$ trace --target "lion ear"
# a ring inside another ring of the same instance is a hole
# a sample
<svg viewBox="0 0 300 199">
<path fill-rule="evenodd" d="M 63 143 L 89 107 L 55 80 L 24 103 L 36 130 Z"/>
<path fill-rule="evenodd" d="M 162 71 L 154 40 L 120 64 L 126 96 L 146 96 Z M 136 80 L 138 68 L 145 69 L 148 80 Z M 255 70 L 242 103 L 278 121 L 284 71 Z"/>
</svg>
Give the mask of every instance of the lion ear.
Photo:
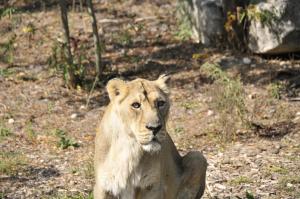
<svg viewBox="0 0 300 199">
<path fill-rule="evenodd" d="M 160 89 L 167 94 L 171 93 L 170 92 L 169 88 L 170 76 L 169 76 L 165 74 L 161 75 L 160 75 L 158 79 L 156 81 L 157 84 Z"/>
<path fill-rule="evenodd" d="M 118 97 L 118 98 L 122 99 L 123 97 L 121 96 L 125 96 L 127 91 L 127 87 L 126 82 L 120 79 L 116 78 L 111 80 L 107 83 L 107 86 L 106 86 L 109 97 L 111 101 Z"/>
</svg>

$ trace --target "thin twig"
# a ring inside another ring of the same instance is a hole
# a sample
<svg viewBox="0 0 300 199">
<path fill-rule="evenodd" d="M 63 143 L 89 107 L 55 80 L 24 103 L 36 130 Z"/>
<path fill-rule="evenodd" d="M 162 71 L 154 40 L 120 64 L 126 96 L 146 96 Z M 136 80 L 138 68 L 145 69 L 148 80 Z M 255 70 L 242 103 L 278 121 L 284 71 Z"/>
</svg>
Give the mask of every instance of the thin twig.
<svg viewBox="0 0 300 199">
<path fill-rule="evenodd" d="M 297 98 L 290 98 L 287 100 L 292 101 L 300 101 L 300 97 L 295 97 Z"/>
<path fill-rule="evenodd" d="M 0 103 L 0 105 L 4 107 L 4 110 L 7 110 L 7 106 L 4 104 Z"/>
<path fill-rule="evenodd" d="M 95 86 L 98 81 L 98 75 L 96 75 L 96 76 L 91 89 L 88 96 L 86 104 L 86 109 L 88 107 L 92 93 L 93 93 Z"/>
<path fill-rule="evenodd" d="M 104 24 L 108 23 L 115 24 L 132 22 L 132 20 L 135 24 L 136 23 L 144 21 L 156 20 L 158 18 L 155 16 L 147 16 L 149 17 L 144 17 L 133 19 L 135 20 L 129 19 L 107 19 L 109 18 L 105 19 L 101 19 L 97 21 L 100 24 Z"/>
</svg>

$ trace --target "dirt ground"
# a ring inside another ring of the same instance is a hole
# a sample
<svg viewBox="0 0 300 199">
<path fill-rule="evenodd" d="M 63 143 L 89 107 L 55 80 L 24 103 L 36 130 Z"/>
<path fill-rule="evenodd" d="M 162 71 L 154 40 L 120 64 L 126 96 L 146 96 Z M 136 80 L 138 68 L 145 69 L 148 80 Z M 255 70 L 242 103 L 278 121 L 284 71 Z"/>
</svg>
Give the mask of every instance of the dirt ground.
<svg viewBox="0 0 300 199">
<path fill-rule="evenodd" d="M 105 48 L 102 59 L 107 69 L 107 78 L 118 77 L 130 80 L 139 77 L 154 79 L 163 73 L 171 74 L 172 103 L 168 128 L 173 140 L 182 154 L 192 150 L 201 150 L 208 160 L 207 185 L 203 198 L 232 198 L 293 199 L 300 198 L 300 65 L 299 56 L 265 57 L 218 49 L 208 49 L 191 41 L 178 39 L 179 31 L 175 15 L 177 2 L 170 0 L 163 3 L 159 1 L 106 1 L 96 4 L 96 17 Z M 89 90 L 84 86 L 73 89 L 66 88 L 61 73 L 48 65 L 54 44 L 62 37 L 59 12 L 55 5 L 44 10 L 32 7 L 30 11 L 21 11 L 0 20 L 0 44 L 5 44 L 14 36 L 12 55 L 1 50 L 0 69 L 0 146 L 1 150 L 0 163 L 0 198 L 90 198 L 93 184 L 93 154 L 95 129 L 108 102 L 108 98 L 104 87 L 105 82 L 99 84 L 91 95 L 88 107 L 86 103 L 89 95 Z M 229 96 L 233 103 L 220 99 L 220 93 L 225 92 L 222 84 L 201 69 L 205 62 L 218 64 L 229 78 L 241 84 L 240 95 L 246 110 L 242 113 L 251 123 L 251 127 L 240 124 L 239 117 L 235 112 L 235 96 Z M 77 8 L 69 13 L 71 35 L 79 45 L 85 45 L 85 63 L 90 70 L 93 66 L 93 46 L 89 16 Z M 35 31 L 25 31 L 29 26 Z M 232 107 L 232 111 L 228 111 L 228 104 Z M 226 105 L 221 107 L 219 101 Z"/>
</svg>

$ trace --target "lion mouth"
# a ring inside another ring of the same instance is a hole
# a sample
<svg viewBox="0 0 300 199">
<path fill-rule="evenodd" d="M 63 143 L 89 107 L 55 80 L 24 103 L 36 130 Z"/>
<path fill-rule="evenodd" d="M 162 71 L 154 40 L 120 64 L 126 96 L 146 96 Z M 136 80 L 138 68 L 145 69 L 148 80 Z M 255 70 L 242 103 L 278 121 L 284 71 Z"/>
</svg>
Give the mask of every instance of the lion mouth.
<svg viewBox="0 0 300 199">
<path fill-rule="evenodd" d="M 141 143 L 143 145 L 159 144 L 161 144 L 160 140 L 156 137 L 153 137 L 150 141 Z"/>
<path fill-rule="evenodd" d="M 161 144 L 159 140 L 158 139 L 154 137 L 153 139 L 152 137 L 152 140 L 146 144 L 142 144 L 142 147 L 144 151 L 150 152 L 153 153 L 151 152 L 156 152 L 160 151 L 161 147 Z"/>
<path fill-rule="evenodd" d="M 142 145 L 157 144 L 161 144 L 162 138 L 161 136 L 157 137 L 159 136 L 150 136 L 148 137 L 139 137 L 137 138 L 138 142 Z"/>
</svg>

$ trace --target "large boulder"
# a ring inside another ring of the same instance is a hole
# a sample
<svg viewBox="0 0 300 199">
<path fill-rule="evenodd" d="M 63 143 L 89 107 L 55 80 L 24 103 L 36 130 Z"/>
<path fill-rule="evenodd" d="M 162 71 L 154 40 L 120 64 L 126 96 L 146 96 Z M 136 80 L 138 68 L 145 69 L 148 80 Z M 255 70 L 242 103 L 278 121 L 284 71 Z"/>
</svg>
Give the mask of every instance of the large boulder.
<svg viewBox="0 0 300 199">
<path fill-rule="evenodd" d="M 179 0 L 180 5 L 184 13 L 182 14 L 187 15 L 191 25 L 193 32 L 193 37 L 197 42 L 201 42 L 202 44 L 207 45 L 214 46 L 219 39 L 223 36 L 224 32 L 224 25 L 225 19 L 222 7 L 222 0 Z"/>
<path fill-rule="evenodd" d="M 191 24 L 193 35 L 193 39 L 196 41 L 209 46 L 219 46 L 218 43 L 226 41 L 224 37 L 228 36 L 224 28 L 228 11 L 235 14 L 238 6 L 249 11 L 247 19 L 250 19 L 249 28 L 245 28 L 244 23 L 240 24 L 240 28 L 237 24 L 234 28 L 236 36 L 240 41 L 245 41 L 244 36 L 248 35 L 248 44 L 245 43 L 252 52 L 260 54 L 276 54 L 294 52 L 300 51 L 300 0 L 179 0 L 184 16 L 187 16 Z M 227 38 L 227 42 L 234 42 L 229 39 Z"/>
<path fill-rule="evenodd" d="M 249 32 L 249 41 L 248 46 L 251 51 L 255 53 L 264 54 L 275 54 L 293 52 L 300 51 L 300 0 L 260 0 L 262 1 L 254 5 L 256 11 L 258 17 L 253 17 L 250 23 Z"/>
</svg>

